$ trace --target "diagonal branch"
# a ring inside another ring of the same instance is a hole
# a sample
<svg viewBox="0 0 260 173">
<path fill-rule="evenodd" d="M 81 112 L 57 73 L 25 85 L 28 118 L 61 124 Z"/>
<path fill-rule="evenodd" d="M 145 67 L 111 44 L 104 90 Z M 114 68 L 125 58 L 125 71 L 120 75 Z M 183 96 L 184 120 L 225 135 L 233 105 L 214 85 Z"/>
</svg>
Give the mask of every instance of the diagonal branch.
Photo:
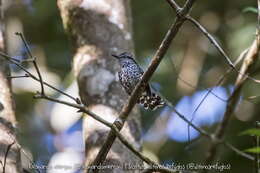
<svg viewBox="0 0 260 173">
<path fill-rule="evenodd" d="M 141 80 L 137 85 L 131 95 L 128 101 L 128 102 L 123 108 L 120 114 L 119 113 L 119 117 L 114 123 L 118 128 L 119 132 L 121 130 L 129 114 L 136 103 L 138 98 L 141 93 L 142 89 L 149 80 L 157 68 L 167 51 L 173 39 L 174 39 L 185 20 L 185 16 L 190 10 L 192 6 L 196 0 L 187 0 L 184 6 L 184 7 L 179 13 L 176 20 L 170 28 L 153 58 L 148 68 L 143 75 Z M 105 159 L 107 154 L 112 146 L 116 138 L 115 132 L 111 131 L 110 131 L 106 140 L 93 163 L 93 165 L 99 165 L 103 163 Z M 99 170 L 94 170 L 97 171 Z"/>
<path fill-rule="evenodd" d="M 83 105 L 75 104 L 49 97 L 45 95 L 37 94 L 39 95 L 35 95 L 35 98 L 45 99 L 54 102 L 66 105 L 78 109 L 82 112 L 86 113 L 97 121 L 105 125 L 115 132 L 116 135 L 123 144 L 137 156 L 145 162 L 150 165 L 153 165 L 154 169 L 158 170 L 162 172 L 176 172 L 176 171 L 163 166 L 158 164 L 142 154 L 129 143 L 120 132 L 115 125 L 105 120 L 99 116 L 90 111 Z M 0 52 L 0 56 L 1 55 L 7 59 L 7 60 L 16 65 L 26 72 L 25 76 L 28 76 L 27 75 L 32 78 L 39 82 L 41 81 L 22 66 L 19 64 L 17 60 L 7 55 Z M 208 137 L 210 140 L 212 136 L 204 130 L 196 126 L 191 122 L 190 123 L 188 119 L 186 119 L 184 115 L 183 115 L 173 108 L 177 115 L 199 132 L 204 136 Z M 252 156 L 242 152 L 230 144 L 226 142 L 224 144 L 229 148 L 234 151 L 238 154 L 252 160 Z M 22 147 L 17 143 L 23 152 L 26 154 L 22 149 Z M 172 107 L 174 106 L 169 102 L 168 104 Z M 48 84 L 48 85 L 52 87 L 52 86 Z M 32 160 L 31 163 L 33 164 Z"/>
<path fill-rule="evenodd" d="M 127 140 L 120 132 L 115 125 L 109 122 L 92 112 L 88 110 L 85 106 L 71 103 L 53 98 L 49 97 L 45 95 L 42 95 L 38 94 L 40 95 L 35 95 L 35 98 L 41 99 L 45 99 L 50 101 L 62 104 L 79 109 L 81 113 L 82 112 L 85 113 L 93 118 L 99 122 L 105 125 L 111 129 L 122 143 L 137 156 L 145 162 L 150 165 L 152 165 L 158 169 L 156 170 L 159 170 L 163 172 L 171 173 L 178 172 L 157 163 L 153 161 L 149 158 L 145 156 L 140 152 L 131 144 L 127 141 Z"/>
<path fill-rule="evenodd" d="M 193 18 L 189 16 L 186 16 L 187 20 L 194 24 L 208 39 L 216 48 L 218 50 L 228 63 L 229 66 L 233 69 L 235 69 L 235 66 L 234 65 L 228 56 L 216 40 L 200 23 Z"/>
<path fill-rule="evenodd" d="M 83 112 L 87 114 L 93 118 L 97 121 L 105 125 L 115 132 L 116 135 L 123 144 L 137 156 L 142 160 L 148 164 L 153 166 L 158 170 L 162 172 L 167 172 L 169 173 L 178 172 L 174 170 L 169 168 L 168 168 L 153 161 L 139 152 L 133 145 L 128 142 L 125 138 L 119 131 L 115 125 L 107 121 L 94 113 L 90 111 L 83 105 L 80 105 L 77 101 L 77 104 L 71 103 L 53 98 L 49 97 L 48 96 L 44 94 L 38 93 L 38 94 L 34 96 L 34 98 L 43 99 L 62 104 L 79 109 L 80 112 Z M 40 83 L 41 81 L 35 76 L 20 64 L 19 61 L 1 52 L 0 51 L 0 56 L 4 57 L 7 61 L 16 65 L 21 69 L 27 73 L 23 76 L 18 76 L 21 77 L 29 77 L 39 82 Z M 17 144 L 22 151 L 26 156 L 27 158 L 27 154 L 18 143 Z M 52 88 L 54 88 L 54 87 L 47 83 L 44 82 L 42 83 Z M 58 92 L 62 92 L 61 91 L 57 89 Z M 30 163 L 34 164 L 31 160 Z M 35 170 L 38 171 L 38 170 L 39 169 Z"/>
<path fill-rule="evenodd" d="M 198 21 L 193 18 L 188 14 L 185 17 L 185 18 L 197 27 L 208 39 L 213 45 L 220 53 L 225 59 L 228 64 L 231 68 L 233 70 L 237 72 L 238 74 L 243 75 L 249 79 L 255 82 L 256 83 L 260 83 L 260 80 L 258 80 L 246 74 L 244 74 L 241 72 L 236 68 L 234 63 L 232 63 L 231 59 L 223 49 L 217 41 L 206 29 L 206 28 L 201 25 Z M 179 10 L 181 9 L 177 3 L 173 0 L 167 0 L 167 1 L 172 8 L 175 9 L 175 10 L 178 15 Z M 258 17 L 260 18 L 260 14 Z"/>
</svg>

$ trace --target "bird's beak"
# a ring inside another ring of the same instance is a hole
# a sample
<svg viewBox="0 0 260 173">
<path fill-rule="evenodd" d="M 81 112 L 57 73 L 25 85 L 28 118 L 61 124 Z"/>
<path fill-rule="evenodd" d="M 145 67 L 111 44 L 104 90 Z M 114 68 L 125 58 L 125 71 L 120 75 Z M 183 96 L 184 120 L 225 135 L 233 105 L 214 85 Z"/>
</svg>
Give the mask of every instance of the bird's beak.
<svg viewBox="0 0 260 173">
<path fill-rule="evenodd" d="M 112 54 L 112 56 L 118 59 L 119 59 L 119 56 L 118 56 L 114 54 Z"/>
</svg>

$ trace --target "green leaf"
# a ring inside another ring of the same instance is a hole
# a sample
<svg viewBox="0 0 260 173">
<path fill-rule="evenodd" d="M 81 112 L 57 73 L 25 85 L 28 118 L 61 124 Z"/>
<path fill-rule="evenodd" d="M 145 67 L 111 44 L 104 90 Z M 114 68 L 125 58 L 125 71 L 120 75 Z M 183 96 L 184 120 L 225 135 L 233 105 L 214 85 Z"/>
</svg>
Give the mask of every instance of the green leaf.
<svg viewBox="0 0 260 173">
<path fill-rule="evenodd" d="M 253 147 L 255 148 L 250 148 L 245 150 L 245 152 L 256 153 L 260 153 L 260 147 Z"/>
<path fill-rule="evenodd" d="M 258 13 L 258 12 L 257 8 L 253 7 L 247 7 L 243 9 L 243 12 L 246 13 L 247 12 Z"/>
<path fill-rule="evenodd" d="M 244 131 L 239 134 L 240 136 L 243 135 L 249 135 L 256 136 L 260 136 L 260 129 L 254 128 L 250 129 Z"/>
</svg>

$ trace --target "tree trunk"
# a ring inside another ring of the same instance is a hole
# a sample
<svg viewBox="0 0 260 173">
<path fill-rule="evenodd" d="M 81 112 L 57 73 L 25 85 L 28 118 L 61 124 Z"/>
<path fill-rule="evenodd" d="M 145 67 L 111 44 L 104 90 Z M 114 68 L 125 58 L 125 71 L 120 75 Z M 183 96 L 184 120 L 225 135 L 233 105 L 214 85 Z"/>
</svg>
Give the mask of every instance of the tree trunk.
<svg viewBox="0 0 260 173">
<path fill-rule="evenodd" d="M 92 111 L 108 121 L 113 122 L 116 118 L 123 105 L 127 100 L 127 95 L 118 82 L 117 73 L 119 66 L 116 60 L 110 56 L 113 53 L 119 53 L 127 51 L 133 52 L 133 46 L 131 26 L 131 15 L 130 11 L 129 0 L 95 0 L 91 1 L 87 0 L 58 0 L 58 5 L 61 15 L 64 27 L 72 43 L 74 53 L 73 64 L 73 70 L 78 81 L 80 96 L 83 103 Z M 91 117 L 85 116 L 83 126 L 85 146 L 85 168 L 94 160 L 110 129 L 92 119 Z M 105 165 L 116 165 L 120 167 L 113 170 L 116 172 L 125 172 L 123 165 L 128 164 L 137 165 L 141 166 L 143 163 L 118 141 L 116 140 L 106 159 Z M 141 150 L 140 119 L 140 115 L 137 109 L 135 109 L 122 131 L 123 135 L 134 145 Z M 111 169 L 105 170 L 103 168 L 102 172 L 112 172 Z M 136 170 L 128 170 L 131 172 L 136 172 Z"/>
<path fill-rule="evenodd" d="M 11 95 L 10 81 L 6 77 L 10 75 L 8 63 L 4 59 L 0 58 L 0 166 L 0 172 L 7 173 L 18 173 L 22 172 L 21 162 L 20 157 L 20 150 L 16 143 L 16 136 L 14 132 L 14 127 L 16 123 L 15 116 L 13 108 L 12 93 Z M 0 51 L 4 52 L 5 50 L 4 24 L 3 17 L 2 8 L 2 4 L 1 0 L 0 1 Z"/>
</svg>

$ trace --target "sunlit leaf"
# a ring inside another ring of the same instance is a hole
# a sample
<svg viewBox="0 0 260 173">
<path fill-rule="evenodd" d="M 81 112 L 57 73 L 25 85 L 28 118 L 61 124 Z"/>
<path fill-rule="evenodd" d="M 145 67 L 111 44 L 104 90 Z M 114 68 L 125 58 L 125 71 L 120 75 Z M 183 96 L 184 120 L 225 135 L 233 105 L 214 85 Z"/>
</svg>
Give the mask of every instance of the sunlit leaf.
<svg viewBox="0 0 260 173">
<path fill-rule="evenodd" d="M 240 135 L 249 135 L 256 136 L 260 136 L 260 129 L 254 128 L 250 129 L 244 131 L 239 134 Z"/>
<path fill-rule="evenodd" d="M 260 153 L 260 147 L 253 147 L 255 148 L 250 148 L 245 150 L 245 152 L 256 153 Z"/>
<path fill-rule="evenodd" d="M 243 9 L 243 12 L 246 13 L 247 12 L 258 13 L 258 12 L 257 8 L 253 7 L 247 7 Z"/>
</svg>

